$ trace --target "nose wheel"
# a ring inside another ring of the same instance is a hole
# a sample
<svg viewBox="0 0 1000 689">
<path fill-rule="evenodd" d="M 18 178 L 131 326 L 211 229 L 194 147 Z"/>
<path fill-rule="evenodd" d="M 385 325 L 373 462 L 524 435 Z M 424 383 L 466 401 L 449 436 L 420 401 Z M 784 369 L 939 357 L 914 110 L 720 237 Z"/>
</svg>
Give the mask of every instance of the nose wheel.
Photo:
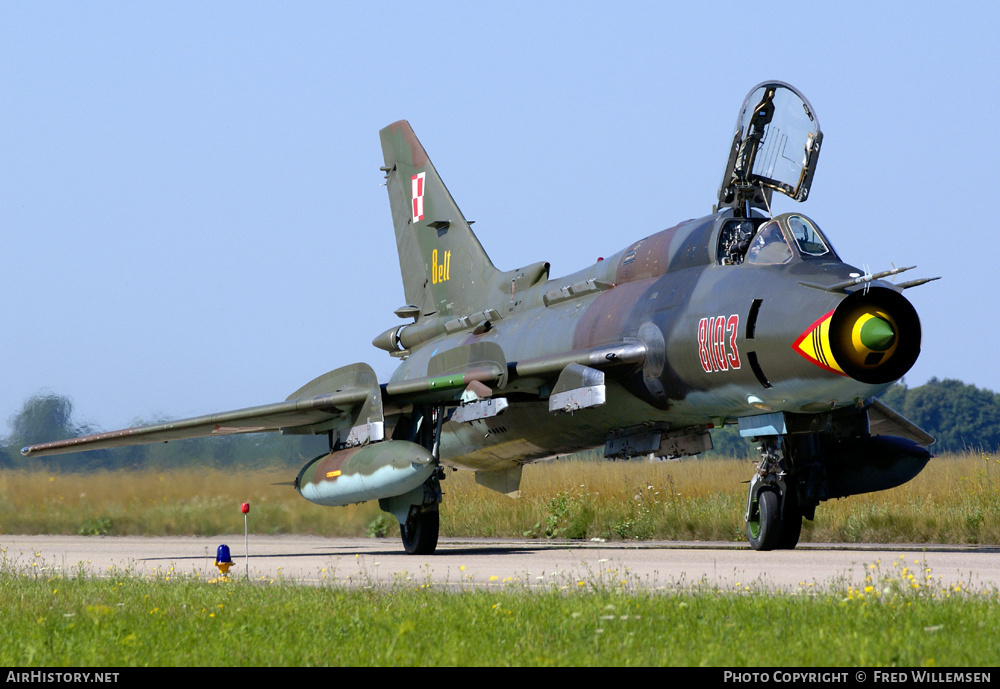
<svg viewBox="0 0 1000 689">
<path fill-rule="evenodd" d="M 747 538 L 752 549 L 760 551 L 795 548 L 800 537 L 803 515 L 798 504 L 795 480 L 786 472 L 779 454 L 781 439 L 766 439 L 761 446 L 761 459 L 757 468 L 757 472 L 751 480 L 745 517 Z"/>
<path fill-rule="evenodd" d="M 754 550 L 774 550 L 777 546 L 781 528 L 779 513 L 779 503 L 780 499 L 776 491 L 769 488 L 763 488 L 757 492 L 756 498 L 751 494 L 749 511 L 746 521 L 746 531 L 749 543 Z"/>
</svg>

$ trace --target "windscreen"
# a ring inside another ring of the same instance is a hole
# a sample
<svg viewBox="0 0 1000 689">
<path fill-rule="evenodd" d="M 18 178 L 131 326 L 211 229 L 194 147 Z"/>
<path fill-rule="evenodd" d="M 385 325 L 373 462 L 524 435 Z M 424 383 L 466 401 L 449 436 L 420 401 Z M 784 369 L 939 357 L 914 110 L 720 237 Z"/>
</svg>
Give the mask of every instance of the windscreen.
<svg viewBox="0 0 1000 689">
<path fill-rule="evenodd" d="M 747 252 L 746 263 L 755 264 L 784 264 L 792 258 L 792 252 L 777 221 L 771 221 L 761 226 L 761 227 L 752 241 Z"/>
</svg>

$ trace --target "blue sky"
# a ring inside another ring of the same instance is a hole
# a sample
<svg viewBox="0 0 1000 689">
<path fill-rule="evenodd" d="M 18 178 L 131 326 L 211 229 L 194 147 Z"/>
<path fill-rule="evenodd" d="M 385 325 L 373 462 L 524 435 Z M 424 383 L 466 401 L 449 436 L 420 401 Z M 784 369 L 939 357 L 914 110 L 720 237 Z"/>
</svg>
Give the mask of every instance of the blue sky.
<svg viewBox="0 0 1000 689">
<path fill-rule="evenodd" d="M 924 325 L 923 354 L 905 381 L 914 387 L 937 375 L 1000 391 L 1000 368 L 995 363 L 1000 327 L 994 314 L 1000 235 L 995 217 L 1000 14 L 995 3 L 837 3 L 817 8 L 799 3 L 536 2 L 0 3 L 0 218 L 5 246 L 0 255 L 0 425 L 31 395 L 46 390 L 71 397 L 79 418 L 108 430 L 163 416 L 182 417 L 279 401 L 313 377 L 341 365 L 367 360 L 385 380 L 395 362 L 369 342 L 398 320 L 391 311 L 403 303 L 377 131 L 397 119 L 408 119 L 498 268 L 550 260 L 553 276 L 569 273 L 648 234 L 711 211 L 739 106 L 750 87 L 766 79 L 784 80 L 802 89 L 817 113 L 826 138 L 812 192 L 806 204 L 778 203 L 775 212 L 798 209 L 818 221 L 844 260 L 876 270 L 917 264 L 907 277 L 942 276 L 942 280 L 907 291 Z"/>
</svg>

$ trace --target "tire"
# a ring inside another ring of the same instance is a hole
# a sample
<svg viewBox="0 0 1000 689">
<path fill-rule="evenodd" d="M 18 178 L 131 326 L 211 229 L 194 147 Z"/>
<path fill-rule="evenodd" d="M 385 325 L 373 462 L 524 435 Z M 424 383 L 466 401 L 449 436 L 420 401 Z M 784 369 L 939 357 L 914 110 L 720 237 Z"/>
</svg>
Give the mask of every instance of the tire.
<svg viewBox="0 0 1000 689">
<path fill-rule="evenodd" d="M 779 509 L 780 501 L 778 494 L 773 489 L 765 488 L 759 491 L 757 498 L 751 505 L 750 516 L 746 523 L 746 531 L 750 545 L 755 551 L 769 551 L 780 547 L 782 528 Z"/>
<path fill-rule="evenodd" d="M 783 516 L 781 518 L 781 529 L 777 549 L 794 549 L 798 542 L 801 532 L 803 516 L 798 504 L 797 491 L 795 485 L 790 485 L 786 492 Z"/>
<path fill-rule="evenodd" d="M 418 512 L 410 516 L 406 523 L 399 526 L 402 540 L 406 553 L 416 555 L 425 555 L 434 553 L 437 544 L 439 532 L 439 513 L 437 509 Z"/>
</svg>

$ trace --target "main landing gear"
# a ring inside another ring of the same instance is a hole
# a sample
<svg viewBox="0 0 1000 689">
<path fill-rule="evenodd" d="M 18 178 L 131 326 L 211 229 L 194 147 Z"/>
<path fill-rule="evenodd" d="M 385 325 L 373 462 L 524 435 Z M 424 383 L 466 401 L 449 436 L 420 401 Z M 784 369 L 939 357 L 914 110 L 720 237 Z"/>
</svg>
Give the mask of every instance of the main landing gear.
<svg viewBox="0 0 1000 689">
<path fill-rule="evenodd" d="M 423 498 L 420 504 L 411 504 L 405 521 L 400 521 L 400 532 L 402 543 L 407 554 L 425 555 L 434 553 L 438 540 L 440 519 L 438 506 L 443 498 L 440 483 L 445 477 L 445 469 L 439 465 L 419 490 L 423 490 Z"/>
<path fill-rule="evenodd" d="M 409 554 L 432 554 L 436 548 L 439 532 L 439 512 L 437 504 L 430 507 L 422 507 L 412 506 L 407 520 L 400 524 L 401 537 L 405 551 Z"/>
<path fill-rule="evenodd" d="M 748 541 L 754 550 L 792 549 L 796 546 L 801 532 L 803 512 L 800 508 L 797 483 L 790 471 L 788 455 L 781 435 L 764 438 L 760 447 L 761 457 L 755 474 L 751 480 L 745 517 Z"/>
<path fill-rule="evenodd" d="M 442 500 L 441 482 L 445 477 L 445 469 L 438 462 L 433 472 L 422 485 L 403 495 L 380 500 L 380 508 L 397 516 L 400 524 L 400 535 L 406 554 L 427 555 L 434 553 L 438 542 L 440 522 L 439 504 Z M 437 463 L 440 458 L 440 441 L 444 412 L 444 407 L 436 406 L 418 410 L 405 426 L 401 426 L 398 430 L 408 438 L 428 449 Z"/>
</svg>

